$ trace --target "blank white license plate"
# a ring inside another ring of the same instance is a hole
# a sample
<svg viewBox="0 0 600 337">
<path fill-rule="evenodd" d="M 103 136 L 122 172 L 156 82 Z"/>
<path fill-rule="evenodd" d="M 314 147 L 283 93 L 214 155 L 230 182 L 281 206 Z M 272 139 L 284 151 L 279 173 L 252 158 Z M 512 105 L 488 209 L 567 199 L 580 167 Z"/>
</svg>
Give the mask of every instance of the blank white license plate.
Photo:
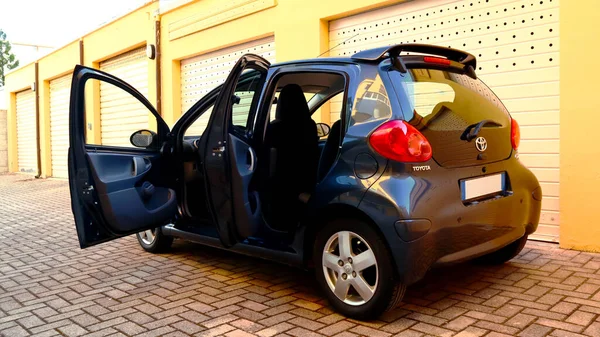
<svg viewBox="0 0 600 337">
<path fill-rule="evenodd" d="M 504 191 L 505 185 L 505 173 L 501 173 L 482 177 L 464 180 L 460 181 L 462 200 L 468 200 L 478 198 L 483 196 L 496 194 L 500 192 Z"/>
</svg>

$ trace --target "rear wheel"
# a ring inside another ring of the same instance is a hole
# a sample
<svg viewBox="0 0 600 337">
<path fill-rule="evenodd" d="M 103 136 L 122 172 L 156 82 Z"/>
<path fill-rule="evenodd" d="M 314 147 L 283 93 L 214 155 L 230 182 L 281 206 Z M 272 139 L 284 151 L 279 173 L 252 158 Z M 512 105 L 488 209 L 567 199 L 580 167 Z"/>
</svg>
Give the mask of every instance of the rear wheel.
<svg viewBox="0 0 600 337">
<path fill-rule="evenodd" d="M 516 256 L 521 252 L 525 245 L 527 241 L 528 236 L 526 235 L 514 242 L 504 247 L 499 250 L 480 257 L 475 260 L 479 263 L 486 264 L 497 265 L 502 264 L 510 260 Z"/>
<path fill-rule="evenodd" d="M 140 245 L 145 251 L 154 253 L 158 253 L 167 251 L 171 246 L 173 242 L 173 237 L 167 236 L 163 234 L 161 228 L 157 227 L 158 228 L 151 229 L 141 232 L 136 233 L 136 236 Z"/>
<path fill-rule="evenodd" d="M 332 305 L 338 311 L 346 316 L 358 319 L 369 319 L 377 317 L 383 312 L 394 308 L 403 297 L 406 287 L 398 282 L 391 255 L 380 235 L 365 222 L 353 219 L 339 219 L 331 222 L 321 231 L 317 235 L 313 254 L 317 280 Z"/>
</svg>

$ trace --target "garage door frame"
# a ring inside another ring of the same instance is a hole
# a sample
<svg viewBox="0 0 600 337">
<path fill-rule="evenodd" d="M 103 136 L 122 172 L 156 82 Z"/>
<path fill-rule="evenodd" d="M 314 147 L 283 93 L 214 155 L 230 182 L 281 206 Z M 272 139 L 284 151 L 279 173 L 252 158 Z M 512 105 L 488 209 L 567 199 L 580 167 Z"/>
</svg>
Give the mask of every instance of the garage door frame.
<svg viewBox="0 0 600 337">
<path fill-rule="evenodd" d="M 68 171 L 67 164 L 68 160 L 69 134 L 69 114 L 70 92 L 70 85 L 72 74 L 67 74 L 50 80 L 48 86 L 49 91 L 48 102 L 49 115 L 50 155 L 50 170 L 49 175 L 56 178 L 68 178 Z"/>
<path fill-rule="evenodd" d="M 17 149 L 17 172 L 30 174 L 39 175 L 39 149 L 37 103 L 37 92 L 31 89 L 27 89 L 15 93 L 15 109 Z"/>
<path fill-rule="evenodd" d="M 97 142 L 101 145 L 125 147 L 133 147 L 129 142 L 131 133 L 141 129 L 152 129 L 154 119 L 151 112 L 129 94 L 115 86 L 100 80 L 99 87 L 99 104 L 100 138 Z M 117 77 L 131 85 L 148 99 L 149 91 L 148 59 L 146 55 L 146 46 L 133 49 L 99 63 L 99 69 Z"/>
</svg>

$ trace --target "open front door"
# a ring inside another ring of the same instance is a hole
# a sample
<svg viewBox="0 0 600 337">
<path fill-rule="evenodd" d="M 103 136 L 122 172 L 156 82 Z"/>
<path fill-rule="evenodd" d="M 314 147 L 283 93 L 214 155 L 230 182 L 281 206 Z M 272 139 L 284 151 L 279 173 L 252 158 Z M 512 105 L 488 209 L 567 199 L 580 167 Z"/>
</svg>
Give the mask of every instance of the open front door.
<svg viewBox="0 0 600 337">
<path fill-rule="evenodd" d="M 169 179 L 172 175 L 160 151 L 169 131 L 168 127 L 156 111 L 140 92 L 121 80 L 107 73 L 77 65 L 74 70 L 72 81 L 70 104 L 69 165 L 69 181 L 72 206 L 79 241 L 82 248 L 162 225 L 177 213 L 177 200 Z M 99 104 L 85 101 L 100 97 Z M 115 114 L 116 108 L 126 113 Z M 94 105 L 100 106 L 99 112 L 93 109 Z"/>
<path fill-rule="evenodd" d="M 253 120 L 263 88 L 270 63 L 258 55 L 246 54 L 237 62 L 223 86 L 218 98 L 206 131 L 208 136 L 203 138 L 200 148 L 204 151 L 204 163 L 207 191 L 207 195 L 222 243 L 227 247 L 256 233 L 262 223 L 262 215 L 259 195 L 253 187 L 253 178 L 257 165 L 257 151 L 252 148 L 252 138 Z"/>
</svg>

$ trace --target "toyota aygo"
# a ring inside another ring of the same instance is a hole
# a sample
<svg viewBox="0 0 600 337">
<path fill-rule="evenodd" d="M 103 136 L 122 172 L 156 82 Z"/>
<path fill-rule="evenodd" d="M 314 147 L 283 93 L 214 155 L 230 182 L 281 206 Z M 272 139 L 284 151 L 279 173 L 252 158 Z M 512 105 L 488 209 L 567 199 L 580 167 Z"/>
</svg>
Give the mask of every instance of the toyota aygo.
<svg viewBox="0 0 600 337">
<path fill-rule="evenodd" d="M 346 316 L 362 319 L 373 318 L 399 304 L 407 287 L 422 278 L 430 268 L 474 259 L 495 265 L 509 260 L 522 250 L 529 234 L 536 230 L 540 214 L 542 192 L 536 177 L 518 160 L 519 126 L 496 95 L 476 76 L 476 58 L 467 52 L 429 45 L 406 44 L 361 51 L 348 58 L 321 58 L 273 64 L 254 54 L 243 55 L 232 69 L 214 69 L 228 75 L 223 83 L 203 96 L 170 128 L 143 94 L 113 75 L 82 66 L 75 66 L 71 90 L 69 168 L 70 193 L 78 237 L 83 248 L 135 233 L 143 249 L 152 253 L 167 249 L 176 238 L 314 270 L 317 280 L 332 306 Z M 131 117 L 114 120 L 100 119 L 85 101 L 94 97 L 95 84 L 118 103 L 131 105 Z M 95 132 L 91 125 L 126 125 L 138 119 L 149 126 L 114 142 L 124 132 Z"/>
</svg>

